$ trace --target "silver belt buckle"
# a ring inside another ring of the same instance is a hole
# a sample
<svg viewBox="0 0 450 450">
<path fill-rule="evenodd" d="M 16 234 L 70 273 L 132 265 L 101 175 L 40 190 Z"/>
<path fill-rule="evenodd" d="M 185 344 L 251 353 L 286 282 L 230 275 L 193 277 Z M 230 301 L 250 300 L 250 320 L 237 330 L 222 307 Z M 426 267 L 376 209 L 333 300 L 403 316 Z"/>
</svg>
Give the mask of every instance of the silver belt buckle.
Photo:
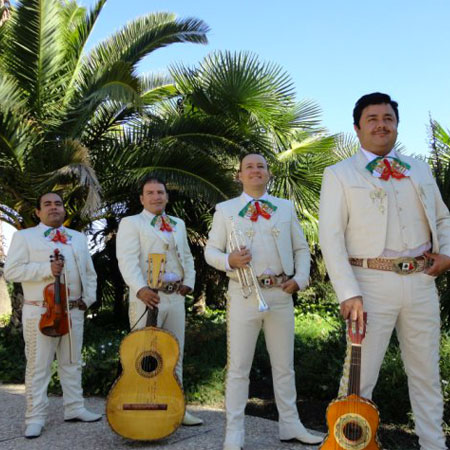
<svg viewBox="0 0 450 450">
<path fill-rule="evenodd" d="M 396 273 L 403 275 L 407 275 L 416 272 L 418 268 L 418 263 L 415 258 L 411 257 L 402 257 L 395 259 L 392 263 L 393 271 Z"/>
<path fill-rule="evenodd" d="M 169 282 L 166 287 L 167 294 L 168 293 L 172 293 L 174 289 L 174 283 L 171 283 Z"/>
</svg>

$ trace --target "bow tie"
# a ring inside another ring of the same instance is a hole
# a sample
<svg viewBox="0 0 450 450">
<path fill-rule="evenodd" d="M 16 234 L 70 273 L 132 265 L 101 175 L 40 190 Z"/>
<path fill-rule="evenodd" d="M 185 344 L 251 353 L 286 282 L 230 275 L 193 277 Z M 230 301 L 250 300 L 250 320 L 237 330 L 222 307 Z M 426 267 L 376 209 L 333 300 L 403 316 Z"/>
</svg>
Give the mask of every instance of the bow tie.
<svg viewBox="0 0 450 450">
<path fill-rule="evenodd" d="M 366 165 L 366 169 L 370 171 L 372 175 L 386 181 L 390 178 L 399 179 L 404 178 L 409 176 L 410 169 L 410 165 L 404 162 L 397 158 L 391 157 L 378 157 Z"/>
<path fill-rule="evenodd" d="M 49 228 L 45 233 L 44 231 L 44 235 L 49 241 L 56 242 L 60 242 L 63 244 L 70 244 L 71 242 L 71 235 L 63 228 Z"/>
<path fill-rule="evenodd" d="M 277 207 L 268 201 L 264 200 L 257 199 L 249 201 L 245 207 L 239 212 L 239 216 L 250 219 L 251 221 L 256 222 L 261 215 L 265 220 L 269 220 L 274 212 L 276 211 Z"/>
<path fill-rule="evenodd" d="M 170 232 L 174 231 L 174 228 L 176 224 L 176 222 L 166 215 L 165 214 L 163 215 L 157 215 L 152 219 L 151 224 L 153 226 L 161 231 L 165 231 Z"/>
</svg>

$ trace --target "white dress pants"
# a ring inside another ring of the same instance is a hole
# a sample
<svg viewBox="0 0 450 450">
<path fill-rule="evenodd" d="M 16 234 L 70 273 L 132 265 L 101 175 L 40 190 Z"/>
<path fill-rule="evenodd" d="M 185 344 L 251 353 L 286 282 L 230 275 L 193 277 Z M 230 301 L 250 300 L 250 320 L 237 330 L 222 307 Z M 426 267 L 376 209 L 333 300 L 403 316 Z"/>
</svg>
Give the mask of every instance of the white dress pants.
<svg viewBox="0 0 450 450">
<path fill-rule="evenodd" d="M 242 447 L 244 443 L 244 411 L 248 399 L 249 377 L 258 336 L 262 327 L 271 363 L 276 404 L 279 414 L 279 431 L 281 439 L 289 439 L 305 429 L 299 419 L 296 403 L 296 395 L 295 376 L 293 362 L 294 338 L 294 314 L 292 296 L 283 292 L 280 288 L 262 289 L 264 297 L 271 310 L 259 313 L 256 299 L 254 295 L 246 299 L 242 295 L 239 284 L 230 280 L 228 292 L 227 328 L 228 332 L 228 357 L 225 398 L 226 414 L 226 427 L 225 444 Z"/>
<path fill-rule="evenodd" d="M 180 356 L 176 368 L 176 374 L 181 384 L 183 383 L 182 373 L 184 348 L 185 326 L 185 297 L 176 293 L 170 294 L 166 294 L 159 292 L 160 299 L 157 326 L 174 334 L 178 341 L 180 352 Z M 130 326 L 132 327 L 145 311 L 145 305 L 140 299 L 130 300 L 129 312 Z M 146 327 L 147 314 L 145 314 L 139 321 L 134 330 Z"/>
<path fill-rule="evenodd" d="M 56 354 L 58 365 L 58 372 L 63 392 L 64 418 L 68 419 L 76 417 L 84 408 L 83 394 L 81 384 L 81 374 L 82 368 L 81 353 L 83 338 L 84 311 L 74 308 L 70 312 L 72 322 L 73 358 L 73 364 L 70 360 L 69 337 L 68 333 L 61 337 L 50 337 L 41 333 L 39 329 L 39 321 L 42 313 L 46 311 L 46 308 L 32 305 L 24 305 L 22 312 L 23 334 L 25 343 L 26 367 L 25 379 L 26 393 L 26 408 L 25 421 L 26 425 L 33 423 L 44 425 L 46 420 L 48 403 L 47 390 L 51 375 L 51 365 Z"/>
<path fill-rule="evenodd" d="M 381 365 L 394 328 L 396 329 L 401 351 L 402 358 L 408 378 L 409 395 L 415 419 L 415 429 L 422 450 L 446 450 L 445 439 L 442 429 L 443 405 L 439 371 L 440 322 L 439 301 L 433 277 L 420 273 L 405 275 L 355 267 L 354 271 L 363 294 L 364 309 L 367 313 L 367 333 L 362 345 L 361 376 L 361 395 L 370 399 L 377 381 Z M 349 358 L 347 357 L 340 394 L 345 394 Z"/>
</svg>

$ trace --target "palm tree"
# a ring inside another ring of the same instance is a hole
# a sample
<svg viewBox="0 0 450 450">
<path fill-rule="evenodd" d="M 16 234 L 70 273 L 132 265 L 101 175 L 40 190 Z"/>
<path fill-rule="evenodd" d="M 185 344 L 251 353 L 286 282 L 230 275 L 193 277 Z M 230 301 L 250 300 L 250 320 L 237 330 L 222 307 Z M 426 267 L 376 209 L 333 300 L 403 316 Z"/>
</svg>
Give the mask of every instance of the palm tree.
<svg viewBox="0 0 450 450">
<path fill-rule="evenodd" d="M 434 119 L 430 118 L 429 130 L 430 142 L 430 155 L 428 159 L 429 163 L 444 202 L 449 209 L 450 207 L 450 131 L 445 129 Z M 437 279 L 437 284 L 440 295 L 443 323 L 447 329 L 450 324 L 450 275 L 448 271 Z"/>
<path fill-rule="evenodd" d="M 152 84 L 136 75 L 137 64 L 151 52 L 177 42 L 206 43 L 207 24 L 197 19 L 178 19 L 171 13 L 148 14 L 131 22 L 87 53 L 85 49 L 86 43 L 106 0 L 99 0 L 88 13 L 73 0 L 21 0 L 11 10 L 11 16 L 0 28 L 0 134 L 0 218 L 18 228 L 34 225 L 32 212 L 39 193 L 54 190 L 62 192 L 66 198 L 67 224 L 80 229 L 91 221 L 91 214 L 100 207 L 100 184 L 96 171 L 103 162 L 101 152 L 122 133 L 123 125 L 137 114 L 145 103 L 168 93 L 164 84 Z"/>
<path fill-rule="evenodd" d="M 115 131 L 141 108 L 146 99 L 161 87 L 150 86 L 135 74 L 137 65 L 141 59 L 155 50 L 176 42 L 205 43 L 208 28 L 202 21 L 195 19 L 177 19 L 170 13 L 149 14 L 128 24 L 89 52 L 85 52 L 86 43 L 106 0 L 99 0 L 88 13 L 74 1 L 64 2 L 54 0 L 22 0 L 11 12 L 11 18 L 1 27 L 0 44 L 2 51 L 0 58 L 0 175 L 2 180 L 0 191 L 2 217 L 18 228 L 32 225 L 33 203 L 39 191 L 56 189 L 63 190 L 66 195 L 70 223 L 76 223 L 100 206 L 100 184 L 95 172 L 94 154 L 99 152 L 113 139 Z"/>
</svg>

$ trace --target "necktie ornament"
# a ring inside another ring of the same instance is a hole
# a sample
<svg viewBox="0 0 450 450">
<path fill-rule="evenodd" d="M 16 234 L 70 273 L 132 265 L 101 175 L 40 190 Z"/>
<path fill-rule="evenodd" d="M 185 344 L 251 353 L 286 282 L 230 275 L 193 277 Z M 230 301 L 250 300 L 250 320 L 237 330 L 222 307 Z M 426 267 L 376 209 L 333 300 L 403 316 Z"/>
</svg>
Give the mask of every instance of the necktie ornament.
<svg viewBox="0 0 450 450">
<path fill-rule="evenodd" d="M 277 207 L 268 201 L 266 200 L 253 200 L 248 202 L 246 206 L 239 212 L 239 216 L 250 219 L 251 221 L 256 222 L 260 216 L 267 220 L 271 218 Z"/>
<path fill-rule="evenodd" d="M 161 231 L 173 232 L 175 230 L 176 222 L 168 216 L 165 214 L 163 215 L 157 215 L 152 219 L 151 224 L 154 227 L 160 230 Z"/>
<path fill-rule="evenodd" d="M 63 244 L 70 244 L 71 242 L 72 236 L 67 232 L 65 228 L 61 227 L 59 228 L 50 228 L 45 232 L 44 233 L 45 238 L 53 242 L 60 242 Z"/>
<path fill-rule="evenodd" d="M 404 162 L 397 158 L 389 157 L 378 157 L 366 165 L 366 169 L 374 176 L 383 180 L 387 181 L 391 177 L 395 179 L 401 179 L 409 176 L 410 170 L 410 165 Z"/>
</svg>

